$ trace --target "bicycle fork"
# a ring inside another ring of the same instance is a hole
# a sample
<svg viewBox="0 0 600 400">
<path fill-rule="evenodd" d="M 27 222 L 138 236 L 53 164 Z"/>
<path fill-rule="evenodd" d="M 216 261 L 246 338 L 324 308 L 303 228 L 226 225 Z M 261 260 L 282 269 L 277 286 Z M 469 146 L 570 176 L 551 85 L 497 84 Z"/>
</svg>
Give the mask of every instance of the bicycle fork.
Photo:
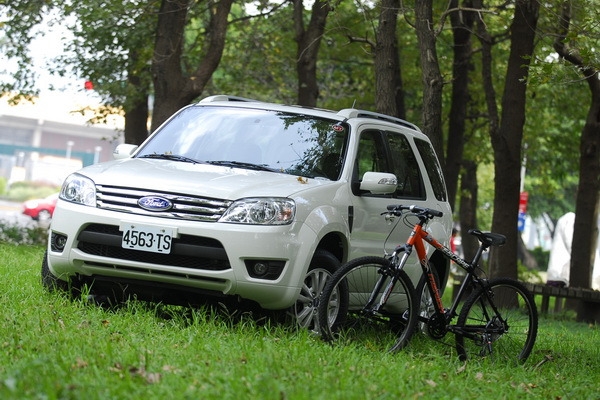
<svg viewBox="0 0 600 400">
<path fill-rule="evenodd" d="M 381 276 L 379 277 L 377 282 L 364 309 L 364 311 L 374 314 L 379 312 L 386 304 L 398 280 L 396 272 L 402 270 L 410 254 L 409 250 L 404 251 L 401 259 L 397 264 L 392 261 L 391 267 L 385 271 L 381 271 Z M 382 293 L 378 302 L 377 298 L 382 288 L 388 277 L 391 278 Z M 392 260 L 396 259 L 396 250 L 392 256 Z M 378 303 L 374 307 L 370 307 L 376 302 Z"/>
</svg>

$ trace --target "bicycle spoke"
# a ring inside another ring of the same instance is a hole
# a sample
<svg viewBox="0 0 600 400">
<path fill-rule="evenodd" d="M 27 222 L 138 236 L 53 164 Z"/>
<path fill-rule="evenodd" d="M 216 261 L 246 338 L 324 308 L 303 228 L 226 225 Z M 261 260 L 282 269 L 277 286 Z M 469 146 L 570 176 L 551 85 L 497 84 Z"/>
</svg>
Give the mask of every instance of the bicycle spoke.
<svg viewBox="0 0 600 400">
<path fill-rule="evenodd" d="M 537 310 L 530 294 L 519 282 L 505 278 L 500 278 L 489 282 L 489 288 L 476 290 L 466 302 L 461 312 L 455 329 L 457 350 L 461 359 L 465 359 L 471 354 L 488 357 L 498 360 L 511 361 L 525 361 L 529 355 L 533 347 L 537 333 Z"/>
<path fill-rule="evenodd" d="M 381 297 L 391 278 L 387 275 L 389 270 L 389 260 L 377 257 L 364 257 L 350 262 L 342 267 L 334 274 L 321 295 L 318 313 L 322 336 L 327 340 L 358 343 L 372 349 L 379 348 L 392 351 L 400 350 L 407 344 L 412 334 L 417 317 L 417 309 L 412 283 L 406 274 L 401 272 L 387 302 L 380 304 Z"/>
</svg>

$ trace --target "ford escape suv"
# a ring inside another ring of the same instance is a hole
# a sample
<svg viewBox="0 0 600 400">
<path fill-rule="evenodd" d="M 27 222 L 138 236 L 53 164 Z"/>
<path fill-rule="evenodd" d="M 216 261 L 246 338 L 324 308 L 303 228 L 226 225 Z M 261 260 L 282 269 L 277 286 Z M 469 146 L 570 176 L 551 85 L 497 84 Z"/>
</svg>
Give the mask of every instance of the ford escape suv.
<svg viewBox="0 0 600 400">
<path fill-rule="evenodd" d="M 400 225 L 390 233 L 391 227 L 381 215 L 389 204 L 413 204 L 441 210 L 445 217 L 433 219 L 428 228 L 436 237 L 451 237 L 451 214 L 440 166 L 429 140 L 414 124 L 381 114 L 348 108 L 338 112 L 272 104 L 222 95 L 208 97 L 175 113 L 139 147 L 123 143 L 114 151 L 115 160 L 89 166 L 69 176 L 63 184 L 50 227 L 47 251 L 42 262 L 42 282 L 47 289 L 73 290 L 85 286 L 94 294 L 180 304 L 199 304 L 208 299 L 233 299 L 255 303 L 268 310 L 289 310 L 301 326 L 314 328 L 318 296 L 327 278 L 342 262 L 366 255 L 381 255 L 405 239 L 410 228 Z M 448 276 L 448 263 L 429 249 L 430 262 L 435 266 L 443 288 Z M 414 280 L 420 271 L 416 258 L 411 266 Z"/>
</svg>

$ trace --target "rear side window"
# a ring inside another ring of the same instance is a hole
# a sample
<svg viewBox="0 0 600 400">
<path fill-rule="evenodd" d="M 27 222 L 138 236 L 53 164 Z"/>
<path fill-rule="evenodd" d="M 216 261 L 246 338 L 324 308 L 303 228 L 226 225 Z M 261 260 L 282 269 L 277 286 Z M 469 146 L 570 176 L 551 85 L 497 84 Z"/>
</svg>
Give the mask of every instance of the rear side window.
<svg viewBox="0 0 600 400">
<path fill-rule="evenodd" d="M 438 201 L 447 201 L 447 195 L 445 183 L 443 176 L 443 174 L 436 155 L 431 145 L 427 141 L 420 139 L 415 139 L 415 143 L 423 161 L 436 198 Z"/>
</svg>

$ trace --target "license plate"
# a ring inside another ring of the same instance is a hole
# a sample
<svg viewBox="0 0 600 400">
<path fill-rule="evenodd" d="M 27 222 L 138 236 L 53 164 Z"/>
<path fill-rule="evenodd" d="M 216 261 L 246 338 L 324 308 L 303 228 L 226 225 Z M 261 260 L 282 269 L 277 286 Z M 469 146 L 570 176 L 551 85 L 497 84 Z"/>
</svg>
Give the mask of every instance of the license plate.
<svg viewBox="0 0 600 400">
<path fill-rule="evenodd" d="M 119 229 L 123 232 L 122 241 L 122 248 L 129 249 L 166 254 L 170 253 L 172 245 L 172 240 L 176 233 L 176 229 L 171 227 L 166 227 L 143 225 L 132 223 L 122 223 Z"/>
</svg>

